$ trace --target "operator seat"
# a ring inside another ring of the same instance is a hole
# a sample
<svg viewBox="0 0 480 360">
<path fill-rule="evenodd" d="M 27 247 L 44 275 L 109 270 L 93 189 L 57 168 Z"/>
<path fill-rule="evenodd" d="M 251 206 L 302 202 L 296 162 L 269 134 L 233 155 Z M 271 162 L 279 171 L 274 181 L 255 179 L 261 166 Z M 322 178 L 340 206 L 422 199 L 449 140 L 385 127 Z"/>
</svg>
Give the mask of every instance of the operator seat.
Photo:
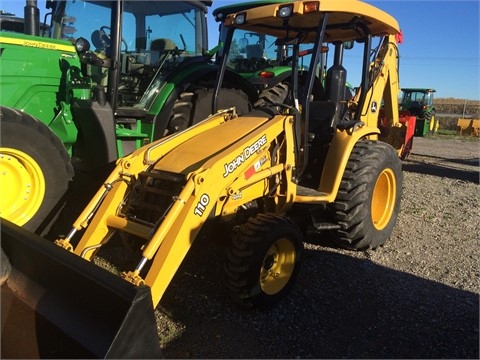
<svg viewBox="0 0 480 360">
<path fill-rule="evenodd" d="M 177 49 L 177 48 L 175 44 L 172 40 L 164 38 L 160 38 L 158 39 L 152 40 L 151 45 L 151 51 L 161 51 L 159 52 L 172 51 Z"/>
<path fill-rule="evenodd" d="M 328 143 L 330 138 L 333 133 L 334 129 L 334 119 L 337 108 L 338 105 L 335 102 L 327 100 L 323 100 L 319 101 L 310 101 L 309 118 L 309 126 L 308 131 L 311 138 L 324 143 Z"/>
<path fill-rule="evenodd" d="M 160 59 L 161 55 L 169 51 L 173 51 L 178 49 L 176 45 L 172 40 L 165 38 L 160 38 L 152 40 L 150 48 L 151 52 L 151 58 L 152 64 L 154 64 L 158 63 L 159 59 Z"/>
<path fill-rule="evenodd" d="M 422 114 L 422 105 L 417 101 L 413 101 L 410 103 L 409 110 L 410 114 L 413 116 L 421 116 Z"/>
<path fill-rule="evenodd" d="M 263 48 L 261 44 L 255 44 L 253 45 L 247 45 L 246 48 L 247 59 L 256 58 L 260 58 L 261 60 L 264 56 L 264 52 Z"/>
</svg>

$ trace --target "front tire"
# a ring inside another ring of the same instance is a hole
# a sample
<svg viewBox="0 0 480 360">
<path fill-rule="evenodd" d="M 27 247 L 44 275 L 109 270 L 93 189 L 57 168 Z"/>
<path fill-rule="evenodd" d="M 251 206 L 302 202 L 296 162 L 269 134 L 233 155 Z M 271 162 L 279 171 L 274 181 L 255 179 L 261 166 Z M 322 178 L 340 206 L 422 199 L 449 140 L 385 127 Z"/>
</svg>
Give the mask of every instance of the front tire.
<svg viewBox="0 0 480 360">
<path fill-rule="evenodd" d="M 2 188 L 9 190 L 3 192 L 0 203 L 0 216 L 31 231 L 36 231 L 47 218 L 67 191 L 69 183 L 73 176 L 73 169 L 64 146 L 46 125 L 36 120 L 29 115 L 16 110 L 2 107 L 0 111 L 1 135 L 0 160 L 0 171 Z"/>
<path fill-rule="evenodd" d="M 257 216 L 248 220 L 246 224 L 240 226 L 238 233 L 233 237 L 232 245 L 227 250 L 227 257 L 225 267 L 227 285 L 234 299 L 244 306 L 262 308 L 267 308 L 277 305 L 290 291 L 300 270 L 301 253 L 303 249 L 302 236 L 297 226 L 290 219 L 280 216 L 269 214 L 258 214 Z"/>
<path fill-rule="evenodd" d="M 341 228 L 333 233 L 335 241 L 344 248 L 358 250 L 375 249 L 385 243 L 392 233 L 399 212 L 402 193 L 402 183 L 403 177 L 400 160 L 395 150 L 388 144 L 378 141 L 361 140 L 355 146 L 348 161 L 336 200 L 328 206 Z"/>
</svg>

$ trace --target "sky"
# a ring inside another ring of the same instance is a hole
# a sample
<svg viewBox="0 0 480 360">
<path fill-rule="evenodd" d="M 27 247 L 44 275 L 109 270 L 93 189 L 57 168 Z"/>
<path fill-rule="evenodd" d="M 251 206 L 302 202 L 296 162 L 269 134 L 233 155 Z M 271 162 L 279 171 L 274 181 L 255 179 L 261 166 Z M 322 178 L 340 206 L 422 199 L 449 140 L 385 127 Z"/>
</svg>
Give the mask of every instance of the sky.
<svg viewBox="0 0 480 360">
<path fill-rule="evenodd" d="M 480 0 L 424 0 L 420 1 L 408 0 L 389 0 L 373 1 L 364 1 L 375 6 L 396 18 L 404 35 L 404 43 L 399 45 L 400 57 L 400 87 L 432 88 L 436 90 L 435 97 L 480 100 Z M 361 54 L 357 51 L 362 47 L 357 45 L 350 53 L 346 50 L 345 55 L 344 66 L 347 70 L 347 79 L 353 86 L 357 86 L 360 81 Z M 217 26 L 210 12 L 208 16 L 209 22 L 209 44 L 215 44 L 218 35 Z M 212 10 L 217 7 L 227 5 L 234 2 L 225 0 L 214 0 Z"/>
<path fill-rule="evenodd" d="M 397 19 L 404 36 L 404 43 L 399 45 L 400 55 L 400 87 L 408 87 L 431 88 L 436 89 L 436 98 L 453 98 L 475 100 L 480 100 L 480 0 L 367 0 L 363 0 L 385 11 Z M 361 56 L 359 52 L 361 46 L 357 45 L 353 50 L 345 53 L 344 66 L 347 70 L 347 79 L 353 86 L 357 86 L 360 80 L 360 72 Z M 235 2 L 228 0 L 214 0 L 207 16 L 209 31 L 209 47 L 213 48 L 216 44 L 218 36 L 218 24 L 214 21 L 212 13 L 216 7 L 227 5 Z M 19 16 L 23 15 L 24 0 L 0 0 L 0 10 L 12 12 Z M 41 9 L 41 19 L 43 19 L 45 0 L 38 0 L 38 4 Z"/>
</svg>

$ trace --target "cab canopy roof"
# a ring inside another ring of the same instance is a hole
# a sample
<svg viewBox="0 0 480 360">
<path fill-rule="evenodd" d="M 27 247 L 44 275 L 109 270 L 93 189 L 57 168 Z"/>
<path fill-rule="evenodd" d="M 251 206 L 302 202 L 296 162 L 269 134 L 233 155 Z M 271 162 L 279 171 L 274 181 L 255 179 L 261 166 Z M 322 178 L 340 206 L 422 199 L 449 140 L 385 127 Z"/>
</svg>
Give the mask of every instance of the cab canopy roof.
<svg viewBox="0 0 480 360">
<path fill-rule="evenodd" d="M 223 21 L 224 18 L 229 14 L 230 14 L 246 10 L 252 8 L 267 5 L 283 3 L 289 3 L 293 0 L 256 0 L 258 1 L 253 1 L 238 3 L 231 4 L 219 7 L 214 10 L 212 14 L 217 22 Z"/>
<path fill-rule="evenodd" d="M 244 29 L 274 36 L 278 38 L 288 37 L 293 38 L 300 37 L 302 43 L 314 43 L 319 23 L 324 13 L 329 13 L 328 21 L 324 41 L 328 42 L 339 41 L 350 41 L 360 39 L 369 33 L 373 36 L 395 35 L 400 33 L 398 22 L 389 14 L 369 4 L 356 0 L 322 0 L 318 1 L 297 1 L 288 3 L 282 2 L 275 4 L 254 8 L 228 15 L 225 21 L 225 25 L 234 24 Z M 280 17 L 280 9 L 290 5 L 292 12 L 289 17 Z M 245 17 L 245 23 L 239 26 L 237 20 L 243 16 Z M 312 8 L 317 10 L 311 12 Z"/>
<path fill-rule="evenodd" d="M 401 88 L 402 91 L 407 92 L 436 92 L 436 90 L 435 89 L 427 88 Z"/>
</svg>

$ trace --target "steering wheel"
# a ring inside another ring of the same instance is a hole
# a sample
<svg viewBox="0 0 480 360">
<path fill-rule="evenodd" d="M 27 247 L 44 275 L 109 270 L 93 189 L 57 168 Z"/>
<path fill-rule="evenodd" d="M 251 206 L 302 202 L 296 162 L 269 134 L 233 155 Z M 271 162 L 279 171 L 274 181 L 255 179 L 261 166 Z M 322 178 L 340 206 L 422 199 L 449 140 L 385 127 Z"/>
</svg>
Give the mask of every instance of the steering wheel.
<svg viewBox="0 0 480 360">
<path fill-rule="evenodd" d="M 110 47 L 111 43 L 111 28 L 107 26 L 101 26 L 99 30 L 95 30 L 92 34 L 91 37 L 92 43 L 95 47 L 97 49 L 101 50 L 105 50 Z M 123 37 L 121 40 L 123 45 L 125 46 L 124 52 L 128 52 L 128 45 L 125 39 Z"/>
</svg>

